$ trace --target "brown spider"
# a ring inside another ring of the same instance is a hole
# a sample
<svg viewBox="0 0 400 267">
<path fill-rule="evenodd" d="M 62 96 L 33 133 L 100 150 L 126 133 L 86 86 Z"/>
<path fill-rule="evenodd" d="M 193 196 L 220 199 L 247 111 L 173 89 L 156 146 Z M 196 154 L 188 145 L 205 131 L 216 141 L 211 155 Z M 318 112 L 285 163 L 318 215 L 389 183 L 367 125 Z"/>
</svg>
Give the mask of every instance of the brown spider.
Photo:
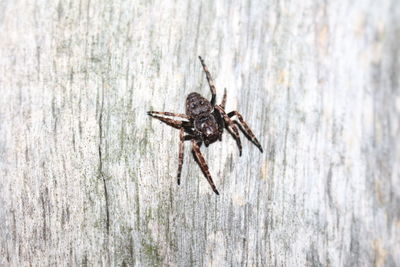
<svg viewBox="0 0 400 267">
<path fill-rule="evenodd" d="M 191 140 L 192 144 L 193 153 L 197 162 L 212 188 L 212 189 L 218 196 L 219 194 L 213 181 L 206 162 L 200 150 L 200 146 L 204 142 L 206 146 L 222 138 L 223 129 L 226 128 L 232 135 L 235 139 L 238 146 L 240 156 L 242 152 L 242 148 L 237 125 L 249 140 L 257 146 L 262 153 L 262 147 L 240 113 L 236 111 L 232 111 L 228 113 L 225 112 L 226 94 L 226 88 L 220 105 L 216 105 L 216 89 L 212 78 L 209 71 L 202 58 L 199 56 L 200 61 L 206 74 L 207 79 L 212 95 L 210 102 L 195 92 L 190 93 L 186 100 L 186 114 L 182 114 L 167 112 L 148 111 L 148 115 L 158 119 L 171 126 L 180 130 L 179 154 L 179 158 L 177 180 L 179 185 L 180 181 L 184 152 L 184 141 Z M 178 117 L 187 120 L 176 120 L 159 116 L 158 115 Z M 230 119 L 236 115 L 239 121 Z"/>
</svg>

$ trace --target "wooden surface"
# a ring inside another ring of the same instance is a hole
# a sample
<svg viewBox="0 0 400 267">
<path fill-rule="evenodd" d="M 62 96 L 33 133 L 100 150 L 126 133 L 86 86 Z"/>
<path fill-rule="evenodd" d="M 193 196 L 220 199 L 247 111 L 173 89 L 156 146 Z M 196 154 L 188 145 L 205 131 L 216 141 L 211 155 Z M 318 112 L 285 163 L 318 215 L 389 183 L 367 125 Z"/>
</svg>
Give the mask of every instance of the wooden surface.
<svg viewBox="0 0 400 267">
<path fill-rule="evenodd" d="M 398 0 L 314 1 L 121 1 L 54 1 L 0 0 L 0 266 L 88 265 L 187 266 L 400 266 L 400 7 Z M 215 79 L 219 102 L 225 86 L 228 92 L 227 111 L 239 109 L 263 145 L 264 154 L 243 137 L 243 156 L 239 157 L 234 140 L 228 135 L 203 151 L 220 194 L 214 195 L 191 156 L 189 143 L 186 144 L 181 187 L 176 184 L 179 132 L 147 116 L 147 110 L 184 112 L 184 99 L 193 90 L 209 97 L 210 93 L 197 55 L 204 57 Z"/>
</svg>

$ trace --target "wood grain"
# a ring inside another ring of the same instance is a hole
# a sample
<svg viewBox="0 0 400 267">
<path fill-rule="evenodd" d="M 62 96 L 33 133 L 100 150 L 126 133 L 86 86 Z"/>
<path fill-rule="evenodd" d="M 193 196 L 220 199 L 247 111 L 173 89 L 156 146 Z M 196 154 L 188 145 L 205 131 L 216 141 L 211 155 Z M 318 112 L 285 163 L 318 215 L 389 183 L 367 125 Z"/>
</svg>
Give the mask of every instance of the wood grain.
<svg viewBox="0 0 400 267">
<path fill-rule="evenodd" d="M 400 6 L 397 0 L 315 1 L 169 1 L 89 1 L 14 1 L 0 0 L 0 266 L 87 265 L 140 266 L 400 266 L 400 31 Z M 211 97 L 198 55 L 204 58 L 215 81 L 218 103 L 227 87 L 227 111 L 238 110 L 249 124 L 265 150 L 263 154 L 242 135 L 243 154 L 240 158 L 234 140 L 226 133 L 222 141 L 202 149 L 220 196 L 214 194 L 190 153 L 190 142 L 186 142 L 181 184 L 177 185 L 179 131 L 146 116 L 148 109 L 184 113 L 184 99 L 192 91 Z"/>
</svg>

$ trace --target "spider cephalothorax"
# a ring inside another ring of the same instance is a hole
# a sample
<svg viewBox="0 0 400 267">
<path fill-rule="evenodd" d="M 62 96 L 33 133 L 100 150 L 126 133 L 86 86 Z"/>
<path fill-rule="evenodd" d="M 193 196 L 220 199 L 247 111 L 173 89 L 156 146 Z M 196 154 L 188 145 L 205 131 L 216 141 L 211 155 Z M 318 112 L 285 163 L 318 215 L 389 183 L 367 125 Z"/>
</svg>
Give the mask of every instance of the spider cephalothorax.
<svg viewBox="0 0 400 267">
<path fill-rule="evenodd" d="M 222 101 L 220 105 L 216 105 L 216 91 L 213 80 L 202 58 L 199 58 L 205 72 L 212 95 L 210 102 L 198 93 L 193 92 L 189 94 L 186 100 L 186 114 L 182 114 L 167 112 L 148 111 L 149 115 L 162 121 L 180 130 L 179 156 L 178 173 L 178 184 L 180 184 L 180 179 L 183 161 L 184 141 L 191 140 L 193 152 L 201 169 L 211 186 L 214 192 L 219 195 L 212 178 L 205 160 L 200 150 L 200 146 L 204 142 L 206 146 L 216 141 L 221 139 L 225 127 L 234 137 L 238 146 L 240 156 L 242 152 L 242 148 L 237 125 L 250 140 L 263 152 L 262 147 L 245 121 L 239 112 L 235 111 L 225 113 L 226 93 L 225 89 Z M 187 120 L 176 120 L 164 117 L 162 116 L 179 117 Z M 239 121 L 230 119 L 236 115 Z"/>
</svg>

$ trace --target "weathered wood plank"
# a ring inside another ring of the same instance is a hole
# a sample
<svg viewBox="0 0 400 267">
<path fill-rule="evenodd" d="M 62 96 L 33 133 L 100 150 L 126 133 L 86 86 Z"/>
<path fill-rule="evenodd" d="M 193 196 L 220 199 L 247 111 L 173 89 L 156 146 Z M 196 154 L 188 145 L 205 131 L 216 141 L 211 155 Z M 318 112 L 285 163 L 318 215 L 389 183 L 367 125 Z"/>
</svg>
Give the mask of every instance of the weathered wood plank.
<svg viewBox="0 0 400 267">
<path fill-rule="evenodd" d="M 76 1 L 40 2 L 2 0 L 0 7 L 0 177 L 0 265 L 131 265 L 296 266 L 313 265 L 336 266 L 400 266 L 400 129 L 400 56 L 400 7 L 395 0 L 379 2 L 370 0 L 349 2 L 287 1 Z M 184 111 L 184 98 L 192 91 L 211 96 L 197 55 L 204 57 L 215 79 L 219 102 L 225 86 L 228 92 L 227 111 L 239 109 L 263 144 L 264 154 L 243 138 L 243 156 L 239 157 L 234 140 L 226 134 L 221 142 L 202 148 L 221 196 L 214 195 L 190 154 L 190 146 L 186 144 L 181 187 L 176 184 L 178 157 L 178 131 L 147 117 L 146 110 Z"/>
</svg>

